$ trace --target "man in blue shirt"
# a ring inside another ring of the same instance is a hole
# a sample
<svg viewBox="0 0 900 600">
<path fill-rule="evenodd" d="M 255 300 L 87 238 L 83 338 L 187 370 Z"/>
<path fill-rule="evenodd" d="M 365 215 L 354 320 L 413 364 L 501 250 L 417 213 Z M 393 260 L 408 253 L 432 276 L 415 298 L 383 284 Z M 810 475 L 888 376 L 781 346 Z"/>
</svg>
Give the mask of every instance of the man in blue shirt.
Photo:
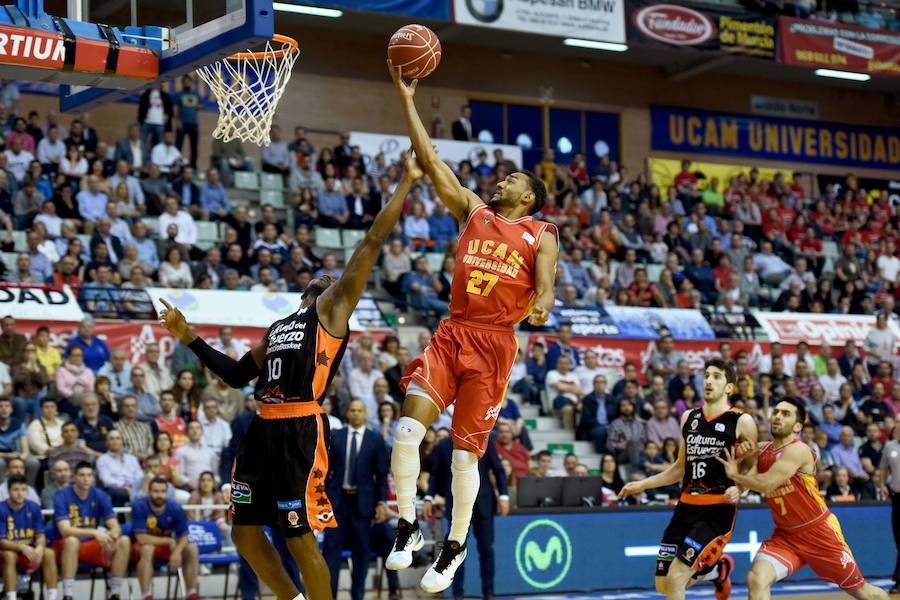
<svg viewBox="0 0 900 600">
<path fill-rule="evenodd" d="M 430 273 L 426 256 L 419 256 L 414 263 L 414 270 L 405 277 L 402 284 L 403 290 L 409 297 L 410 303 L 413 307 L 422 310 L 435 312 L 439 315 L 445 314 L 448 310 L 448 303 L 437 298 L 439 291 L 436 287 L 440 285 L 437 279 Z"/>
<path fill-rule="evenodd" d="M 4 590 L 8 599 L 16 599 L 17 577 L 17 566 L 29 575 L 42 568 L 43 580 L 47 587 L 47 600 L 57 600 L 58 577 L 55 556 L 52 550 L 46 547 L 46 540 L 40 506 L 36 503 L 26 499 L 28 488 L 25 478 L 20 475 L 13 475 L 8 478 L 9 498 L 0 504 L 0 548 L 3 554 L 3 570 Z"/>
<path fill-rule="evenodd" d="M 200 190 L 200 204 L 204 212 L 206 212 L 205 219 L 221 220 L 228 216 L 231 206 L 224 187 L 220 184 L 219 170 L 212 168 L 207 171 L 207 180 Z"/>
<path fill-rule="evenodd" d="M 132 506 L 132 522 L 135 539 L 133 555 L 137 561 L 137 571 L 142 599 L 151 598 L 151 586 L 154 568 L 154 561 L 168 561 L 169 572 L 174 572 L 183 567 L 186 587 L 186 600 L 197 600 L 197 579 L 199 567 L 199 552 L 197 546 L 189 542 L 187 519 L 185 512 L 177 502 L 168 498 L 168 485 L 165 479 L 156 476 L 149 484 L 149 495 L 141 497 Z"/>
<path fill-rule="evenodd" d="M 98 177 L 91 174 L 88 178 L 88 184 L 86 189 L 82 189 L 76 196 L 81 217 L 87 221 L 97 222 L 102 217 L 106 216 L 106 206 L 109 199 L 106 193 L 100 189 L 100 181 Z"/>
<path fill-rule="evenodd" d="M 430 239 L 435 242 L 437 250 L 442 248 L 445 243 L 452 239 L 456 239 L 458 235 L 458 224 L 456 220 L 448 211 L 446 207 L 441 201 L 435 204 L 433 213 L 428 219 Z"/>
<path fill-rule="evenodd" d="M 110 497 L 94 485 L 94 470 L 90 463 L 82 462 L 76 466 L 73 483 L 57 493 L 54 498 L 54 525 L 47 537 L 52 539 L 51 546 L 55 553 L 59 556 L 63 581 L 63 600 L 73 600 L 74 584 L 79 562 L 109 568 L 111 576 L 109 600 L 120 600 L 120 595 L 126 574 L 131 550 L 130 539 L 123 535 L 112 508 Z"/>
<path fill-rule="evenodd" d="M 99 371 L 109 359 L 111 354 L 109 349 L 105 342 L 98 337 L 93 335 L 95 327 L 95 322 L 92 318 L 88 317 L 79 322 L 76 335 L 72 337 L 65 350 L 65 355 L 68 356 L 69 352 L 73 346 L 78 345 L 83 349 L 84 355 L 84 364 L 95 373 Z"/>
<path fill-rule="evenodd" d="M 319 194 L 318 205 L 319 213 L 318 224 L 324 227 L 339 227 L 347 223 L 350 217 L 348 206 L 345 197 L 336 187 L 336 179 L 332 176 L 325 178 L 325 190 Z"/>
<path fill-rule="evenodd" d="M 182 91 L 173 95 L 172 102 L 176 119 L 178 124 L 176 145 L 181 152 L 184 140 L 187 135 L 191 145 L 190 160 L 191 167 L 196 169 L 197 165 L 198 135 L 198 110 L 201 105 L 201 98 L 194 89 L 194 81 L 191 75 L 183 75 L 182 80 Z"/>
<path fill-rule="evenodd" d="M 21 459 L 25 464 L 30 482 L 34 483 L 39 467 L 39 462 L 37 458 L 29 454 L 26 436 L 26 429 L 22 420 L 13 416 L 13 406 L 9 397 L 0 397 L 0 479 L 6 475 L 9 462 L 15 459 Z"/>
</svg>

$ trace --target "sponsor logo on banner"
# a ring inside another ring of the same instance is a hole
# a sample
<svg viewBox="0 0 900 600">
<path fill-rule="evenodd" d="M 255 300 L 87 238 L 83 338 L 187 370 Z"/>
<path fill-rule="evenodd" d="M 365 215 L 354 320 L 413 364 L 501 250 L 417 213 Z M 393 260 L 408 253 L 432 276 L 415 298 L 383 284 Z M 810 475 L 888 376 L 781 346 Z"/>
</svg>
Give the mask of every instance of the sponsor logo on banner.
<svg viewBox="0 0 900 600">
<path fill-rule="evenodd" d="M 625 0 L 453 0 L 454 16 L 457 23 L 492 28 L 555 36 L 587 39 L 618 43 L 625 43 Z"/>
<path fill-rule="evenodd" d="M 674 45 L 694 45 L 704 43 L 716 34 L 716 26 L 704 14 L 686 7 L 668 4 L 660 4 L 644 7 L 634 13 L 633 20 L 636 27 L 644 34 L 658 41 Z"/>
<path fill-rule="evenodd" d="M 819 105 L 817 101 L 803 100 L 798 99 L 774 97 L 755 94 L 751 96 L 751 111 L 755 114 L 784 117 L 790 117 L 806 119 L 819 119 Z"/>
<path fill-rule="evenodd" d="M 10 315 L 19 320 L 58 321 L 81 321 L 85 316 L 69 286 L 65 286 L 61 289 L 38 286 L 30 286 L 8 285 L 0 285 L 0 315 Z"/>
<path fill-rule="evenodd" d="M 784 63 L 814 68 L 819 67 L 891 76 L 900 76 L 900 35 L 895 31 L 877 30 L 855 25 L 779 17 L 779 58 Z"/>
<path fill-rule="evenodd" d="M 867 315 L 844 315 L 801 313 L 778 313 L 754 311 L 754 316 L 771 340 L 787 344 L 796 344 L 803 340 L 811 345 L 828 344 L 832 346 L 843 346 L 847 341 L 862 342 L 875 324 L 876 317 Z M 889 326 L 896 339 L 900 342 L 900 331 L 894 323 L 890 321 Z"/>
</svg>

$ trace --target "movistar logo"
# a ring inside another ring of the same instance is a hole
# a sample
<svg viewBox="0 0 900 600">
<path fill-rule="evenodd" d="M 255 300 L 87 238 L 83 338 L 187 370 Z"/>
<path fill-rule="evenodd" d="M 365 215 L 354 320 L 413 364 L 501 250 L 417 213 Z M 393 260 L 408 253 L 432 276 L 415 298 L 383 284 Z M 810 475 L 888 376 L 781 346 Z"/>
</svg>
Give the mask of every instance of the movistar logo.
<svg viewBox="0 0 900 600">
<path fill-rule="evenodd" d="M 527 525 L 518 536 L 515 548 L 515 557 L 517 569 L 521 577 L 532 587 L 543 590 L 557 586 L 565 577 L 570 569 L 573 557 L 571 541 L 565 529 L 552 519 L 538 519 Z"/>
</svg>

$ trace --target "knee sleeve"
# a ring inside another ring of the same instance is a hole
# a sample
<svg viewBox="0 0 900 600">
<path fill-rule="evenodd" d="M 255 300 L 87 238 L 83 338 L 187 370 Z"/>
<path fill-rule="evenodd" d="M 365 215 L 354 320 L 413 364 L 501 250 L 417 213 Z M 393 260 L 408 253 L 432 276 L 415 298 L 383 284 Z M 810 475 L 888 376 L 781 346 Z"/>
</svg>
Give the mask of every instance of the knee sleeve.
<svg viewBox="0 0 900 600">
<path fill-rule="evenodd" d="M 455 472 L 477 470 L 478 456 L 472 452 L 460 449 L 454 449 L 452 455 L 451 470 Z"/>
<path fill-rule="evenodd" d="M 395 444 L 419 446 L 425 437 L 426 429 L 424 425 L 417 420 L 410 417 L 403 416 L 398 421 L 397 427 L 394 439 Z"/>
</svg>

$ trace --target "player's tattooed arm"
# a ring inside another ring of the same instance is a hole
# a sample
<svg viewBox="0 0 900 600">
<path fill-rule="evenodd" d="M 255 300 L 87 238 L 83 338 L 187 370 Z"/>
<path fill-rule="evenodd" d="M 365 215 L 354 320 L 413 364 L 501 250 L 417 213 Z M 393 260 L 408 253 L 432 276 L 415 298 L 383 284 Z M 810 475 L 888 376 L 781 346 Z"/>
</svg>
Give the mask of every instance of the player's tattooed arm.
<svg viewBox="0 0 900 600">
<path fill-rule="evenodd" d="M 536 297 L 527 321 L 533 326 L 541 326 L 546 322 L 555 303 L 554 288 L 558 255 L 558 243 L 556 237 L 551 232 L 545 231 L 542 235 L 538 249 L 535 267 L 535 285 Z"/>
<path fill-rule="evenodd" d="M 389 71 L 400 96 L 407 120 L 409 135 L 420 164 L 432 181 L 440 199 L 461 224 L 465 222 L 470 210 L 483 202 L 476 194 L 462 185 L 448 165 L 439 158 L 428 133 L 418 114 L 414 101 L 415 90 L 418 80 L 414 80 L 408 84 L 403 81 L 399 67 L 395 68 L 389 59 L 387 62 Z"/>
<path fill-rule="evenodd" d="M 354 251 L 338 281 L 326 289 L 317 300 L 317 311 L 323 326 L 333 335 L 340 337 L 346 335 L 349 320 L 366 286 L 369 276 L 387 238 L 393 230 L 401 214 L 404 202 L 414 183 L 425 176 L 415 154 L 410 153 L 405 162 L 404 174 L 391 198 L 378 214 L 361 242 Z"/>
<path fill-rule="evenodd" d="M 781 454 L 779 458 L 766 473 L 758 473 L 754 465 L 748 473 L 741 473 L 739 462 L 730 449 L 724 449 L 725 457 L 715 457 L 725 467 L 726 475 L 742 487 L 766 494 L 771 493 L 786 482 L 811 459 L 811 451 L 803 444 L 790 444 Z"/>
</svg>

